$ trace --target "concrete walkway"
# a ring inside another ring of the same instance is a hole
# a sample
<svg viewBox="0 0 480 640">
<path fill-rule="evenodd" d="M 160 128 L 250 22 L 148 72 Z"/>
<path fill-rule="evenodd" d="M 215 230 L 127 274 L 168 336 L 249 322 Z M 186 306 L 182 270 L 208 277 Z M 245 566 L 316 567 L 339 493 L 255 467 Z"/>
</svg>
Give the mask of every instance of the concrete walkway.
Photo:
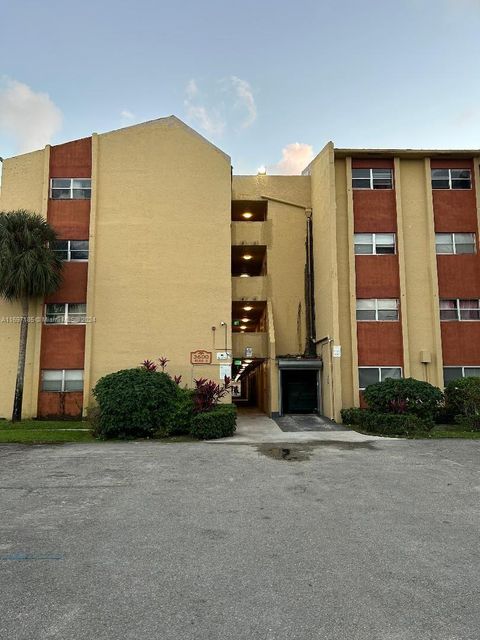
<svg viewBox="0 0 480 640">
<path fill-rule="evenodd" d="M 387 438 L 361 434 L 345 428 L 338 431 L 284 431 L 270 418 L 264 414 L 254 410 L 243 409 L 238 412 L 237 425 L 237 431 L 233 437 L 207 441 L 211 443 L 253 444 L 272 443 L 294 443 L 317 442 L 365 442 L 377 440 L 383 440 Z"/>
</svg>

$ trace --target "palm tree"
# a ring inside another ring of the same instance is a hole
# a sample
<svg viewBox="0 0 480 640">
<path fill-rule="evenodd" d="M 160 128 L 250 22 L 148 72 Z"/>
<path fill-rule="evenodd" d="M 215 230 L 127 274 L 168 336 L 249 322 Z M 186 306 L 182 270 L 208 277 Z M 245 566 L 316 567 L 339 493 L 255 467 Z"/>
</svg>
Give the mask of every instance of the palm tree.
<svg viewBox="0 0 480 640">
<path fill-rule="evenodd" d="M 11 302 L 18 301 L 21 305 L 21 319 L 18 364 L 12 417 L 12 421 L 21 421 L 26 352 L 29 318 L 29 300 L 50 295 L 58 288 L 61 282 L 62 263 L 50 247 L 57 237 L 54 231 L 42 216 L 25 210 L 6 211 L 0 213 L 0 296 Z"/>
</svg>

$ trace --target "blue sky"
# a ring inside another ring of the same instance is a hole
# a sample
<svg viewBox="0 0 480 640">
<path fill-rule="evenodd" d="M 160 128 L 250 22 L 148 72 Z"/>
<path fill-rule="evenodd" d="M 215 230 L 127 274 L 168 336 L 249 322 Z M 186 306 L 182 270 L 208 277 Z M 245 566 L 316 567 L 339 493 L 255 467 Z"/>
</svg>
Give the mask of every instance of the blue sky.
<svg viewBox="0 0 480 640">
<path fill-rule="evenodd" d="M 179 2 L 147 0 L 85 0 L 81 3 L 68 0 L 0 0 L 0 156 L 6 157 L 43 146 L 172 114 L 177 115 L 231 155 L 235 173 L 253 173 L 264 164 L 270 173 L 298 171 L 330 139 L 338 146 L 371 147 L 480 148 L 480 0 L 189 0 Z"/>
</svg>

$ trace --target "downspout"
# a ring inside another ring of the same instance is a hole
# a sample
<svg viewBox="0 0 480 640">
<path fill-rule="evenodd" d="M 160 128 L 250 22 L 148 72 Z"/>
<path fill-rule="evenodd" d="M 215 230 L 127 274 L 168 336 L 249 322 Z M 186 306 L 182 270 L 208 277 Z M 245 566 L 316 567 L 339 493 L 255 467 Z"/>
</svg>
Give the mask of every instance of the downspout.
<svg viewBox="0 0 480 640">
<path fill-rule="evenodd" d="M 305 275 L 305 293 L 306 315 L 306 326 L 307 332 L 304 356 L 308 357 L 317 357 L 316 338 L 315 312 L 314 277 L 313 240 L 312 217 L 312 209 L 305 209 L 306 219 L 306 252 Z"/>
</svg>

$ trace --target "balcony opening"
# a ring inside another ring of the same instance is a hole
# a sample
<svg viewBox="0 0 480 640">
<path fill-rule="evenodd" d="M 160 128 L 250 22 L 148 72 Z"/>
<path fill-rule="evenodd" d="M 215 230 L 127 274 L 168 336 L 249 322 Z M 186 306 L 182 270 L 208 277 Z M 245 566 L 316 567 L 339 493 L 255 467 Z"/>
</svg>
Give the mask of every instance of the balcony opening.
<svg viewBox="0 0 480 640">
<path fill-rule="evenodd" d="M 267 201 L 242 201 L 232 201 L 231 220 L 237 222 L 262 222 L 266 220 L 267 216 Z"/>
<path fill-rule="evenodd" d="M 266 377 L 265 360 L 262 358 L 249 358 L 245 359 L 235 359 L 232 370 L 233 378 L 233 386 L 232 399 L 239 409 L 242 408 L 259 409 L 264 412 L 268 412 L 268 407 L 266 404 Z"/>
<path fill-rule="evenodd" d="M 249 277 L 262 276 L 266 274 L 266 246 L 253 245 L 232 246 L 231 263 L 232 277 Z"/>
<path fill-rule="evenodd" d="M 232 329 L 234 334 L 239 333 L 245 333 L 266 332 L 266 302 L 246 302 L 234 301 L 232 304 Z"/>
</svg>

